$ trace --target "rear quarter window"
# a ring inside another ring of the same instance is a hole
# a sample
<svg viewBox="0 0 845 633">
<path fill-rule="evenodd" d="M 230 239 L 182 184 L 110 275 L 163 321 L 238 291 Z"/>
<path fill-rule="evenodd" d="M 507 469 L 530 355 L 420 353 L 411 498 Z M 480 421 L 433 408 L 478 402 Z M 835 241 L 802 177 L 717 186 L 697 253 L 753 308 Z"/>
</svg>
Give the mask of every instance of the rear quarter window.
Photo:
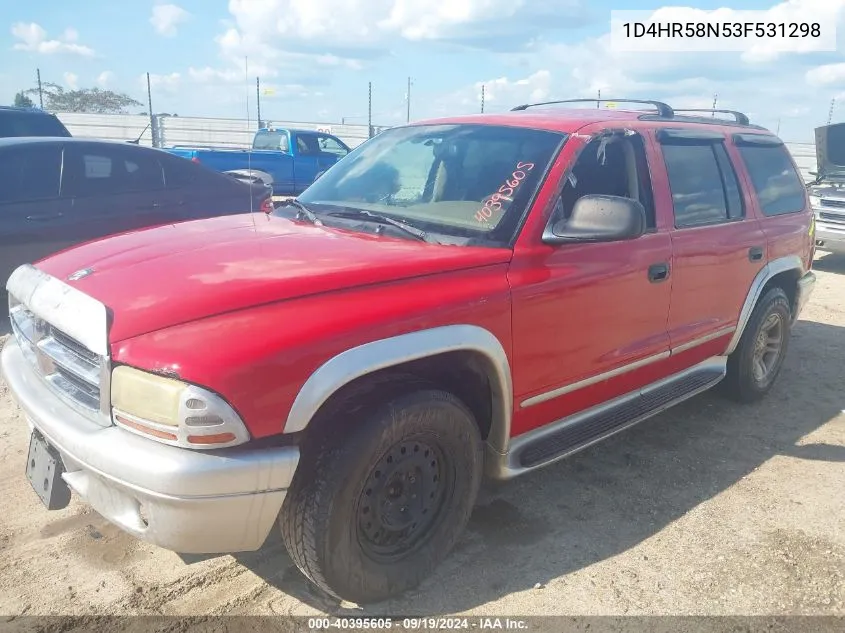
<svg viewBox="0 0 845 633">
<path fill-rule="evenodd" d="M 804 185 L 784 145 L 745 145 L 739 144 L 738 149 L 751 179 L 753 188 L 763 214 L 767 216 L 773 216 L 801 212 L 806 206 L 806 193 Z"/>
</svg>

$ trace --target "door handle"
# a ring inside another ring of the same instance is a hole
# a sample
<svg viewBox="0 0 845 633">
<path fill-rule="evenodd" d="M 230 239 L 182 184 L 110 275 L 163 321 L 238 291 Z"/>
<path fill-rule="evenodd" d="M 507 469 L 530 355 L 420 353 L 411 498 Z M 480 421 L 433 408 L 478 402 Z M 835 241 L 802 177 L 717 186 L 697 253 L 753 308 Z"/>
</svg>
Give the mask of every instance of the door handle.
<svg viewBox="0 0 845 633">
<path fill-rule="evenodd" d="M 658 283 L 668 279 L 670 269 L 668 263 L 663 262 L 649 266 L 648 271 L 648 279 L 653 283 Z"/>
<path fill-rule="evenodd" d="M 26 216 L 26 219 L 32 221 L 46 221 L 56 219 L 63 217 L 63 213 L 59 212 L 60 213 L 46 214 L 37 214 Z"/>
<path fill-rule="evenodd" d="M 759 261 L 763 259 L 764 251 L 763 247 L 756 246 L 749 249 L 749 260 L 753 262 L 755 261 Z"/>
</svg>

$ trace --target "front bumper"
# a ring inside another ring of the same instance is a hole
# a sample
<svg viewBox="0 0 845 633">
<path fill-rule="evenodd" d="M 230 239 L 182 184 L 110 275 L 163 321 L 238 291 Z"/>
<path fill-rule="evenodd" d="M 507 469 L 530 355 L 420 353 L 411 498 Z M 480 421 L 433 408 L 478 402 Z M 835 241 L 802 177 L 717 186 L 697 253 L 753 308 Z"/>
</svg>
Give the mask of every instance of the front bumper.
<svg viewBox="0 0 845 633">
<path fill-rule="evenodd" d="M 61 456 L 66 471 L 63 476 L 71 489 L 108 520 L 140 539 L 179 553 L 209 554 L 256 550 L 262 545 L 275 522 L 299 461 L 299 449 L 291 446 L 259 449 L 239 448 L 216 451 L 193 451 L 157 443 L 114 426 L 104 428 L 92 422 L 59 400 L 48 388 L 26 360 L 15 339 L 11 337 L 0 355 L 2 375 L 30 423 Z"/>
<path fill-rule="evenodd" d="M 829 223 L 816 219 L 815 243 L 817 249 L 834 253 L 845 253 L 845 225 Z"/>
</svg>

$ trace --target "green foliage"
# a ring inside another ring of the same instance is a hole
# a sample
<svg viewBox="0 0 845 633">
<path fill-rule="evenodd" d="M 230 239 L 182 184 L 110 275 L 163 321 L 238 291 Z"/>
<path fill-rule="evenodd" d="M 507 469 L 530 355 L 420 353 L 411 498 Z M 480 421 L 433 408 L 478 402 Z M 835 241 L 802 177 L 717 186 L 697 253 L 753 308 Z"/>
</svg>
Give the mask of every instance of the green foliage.
<svg viewBox="0 0 845 633">
<path fill-rule="evenodd" d="M 98 88 L 67 90 L 57 84 L 46 82 L 41 84 L 45 109 L 60 112 L 73 112 L 103 114 L 121 114 L 127 112 L 127 108 L 141 106 L 140 102 L 124 94 Z M 32 88 L 20 94 L 25 97 L 29 95 L 38 95 L 38 88 Z"/>
<path fill-rule="evenodd" d="M 23 92 L 18 92 L 15 96 L 13 105 L 16 107 L 29 108 L 34 106 L 33 101 Z"/>
</svg>

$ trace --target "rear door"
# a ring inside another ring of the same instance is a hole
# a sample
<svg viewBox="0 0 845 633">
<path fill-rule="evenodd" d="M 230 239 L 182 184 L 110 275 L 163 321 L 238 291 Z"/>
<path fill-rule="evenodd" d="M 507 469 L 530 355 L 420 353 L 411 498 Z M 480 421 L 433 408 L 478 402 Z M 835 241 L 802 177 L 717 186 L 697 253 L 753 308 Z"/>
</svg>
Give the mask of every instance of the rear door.
<svg viewBox="0 0 845 633">
<path fill-rule="evenodd" d="M 809 231 L 812 212 L 809 206 L 806 190 L 793 159 L 780 139 L 772 135 L 750 134 L 734 134 L 735 151 L 748 176 L 749 186 L 754 193 L 753 200 L 761 217 L 761 223 L 767 239 L 769 261 L 801 253 L 804 267 L 809 268 L 813 241 Z"/>
<path fill-rule="evenodd" d="M 7 278 L 16 267 L 24 263 L 31 263 L 69 245 L 67 237 L 67 224 L 72 221 L 71 204 L 59 197 L 60 177 L 62 162 L 62 146 L 58 143 L 28 143 L 0 149 L 0 287 L 4 288 Z"/>
<path fill-rule="evenodd" d="M 172 212 L 168 210 L 164 197 L 164 181 L 161 167 L 155 156 L 148 152 L 136 152 L 116 144 L 102 143 L 68 143 L 65 152 L 62 188 L 62 196 L 72 200 L 75 221 L 71 229 L 71 237 L 79 242 L 121 232 L 145 227 L 169 221 Z"/>
<path fill-rule="evenodd" d="M 658 168 L 663 170 L 670 190 L 658 190 L 654 202 L 669 210 L 674 222 L 672 241 L 674 270 L 668 329 L 673 354 L 688 352 L 692 363 L 723 351 L 736 327 L 740 309 L 754 278 L 766 263 L 766 238 L 754 213 L 750 196 L 741 185 L 723 132 L 693 129 L 661 129 L 656 133 L 663 159 Z"/>
</svg>

